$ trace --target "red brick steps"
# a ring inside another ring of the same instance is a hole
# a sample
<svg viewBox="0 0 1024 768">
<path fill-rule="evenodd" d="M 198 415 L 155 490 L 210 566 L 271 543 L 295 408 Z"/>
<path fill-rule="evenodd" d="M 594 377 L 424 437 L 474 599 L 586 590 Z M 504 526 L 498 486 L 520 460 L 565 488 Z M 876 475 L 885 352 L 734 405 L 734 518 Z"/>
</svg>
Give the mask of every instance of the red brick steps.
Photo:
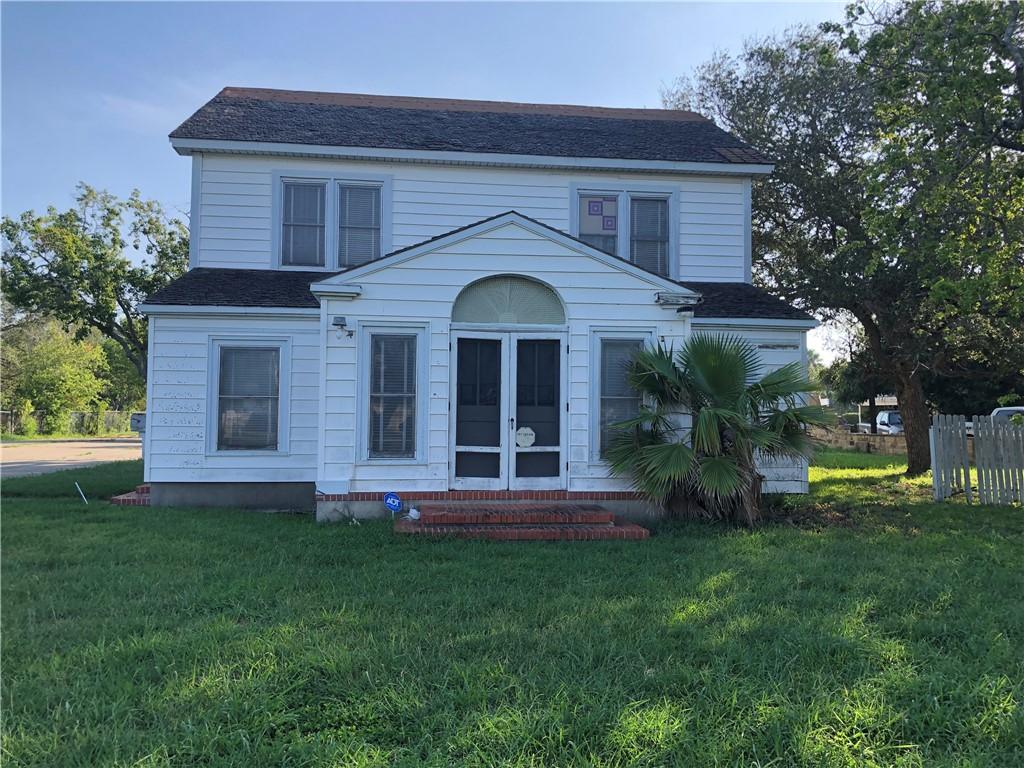
<svg viewBox="0 0 1024 768">
<path fill-rule="evenodd" d="M 513 524 L 523 525 L 536 524 L 613 524 L 614 515 L 604 508 L 594 504 L 566 504 L 558 505 L 539 503 L 505 504 L 489 504 L 485 502 L 476 502 L 469 505 L 447 504 L 424 504 L 419 507 L 421 515 L 419 523 L 426 525 L 480 525 Z"/>
<path fill-rule="evenodd" d="M 150 486 L 147 484 L 143 484 L 136 487 L 134 491 L 112 497 L 109 502 L 114 505 L 127 506 L 150 506 Z"/>
<path fill-rule="evenodd" d="M 415 521 L 405 518 L 397 519 L 393 527 L 396 533 L 413 534 L 431 537 L 447 537 L 498 540 L 552 540 L 569 541 L 612 540 L 641 540 L 650 536 L 647 529 L 633 523 L 616 523 L 613 514 L 604 508 L 594 504 L 492 504 L 477 502 L 464 504 L 425 504 L 420 507 L 420 519 Z"/>
</svg>

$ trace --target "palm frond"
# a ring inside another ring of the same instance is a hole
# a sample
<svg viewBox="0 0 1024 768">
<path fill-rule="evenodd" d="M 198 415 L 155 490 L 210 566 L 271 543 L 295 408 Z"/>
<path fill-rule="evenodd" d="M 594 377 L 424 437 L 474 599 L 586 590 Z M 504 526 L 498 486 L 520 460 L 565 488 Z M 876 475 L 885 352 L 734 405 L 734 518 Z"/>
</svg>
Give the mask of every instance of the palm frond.
<svg viewBox="0 0 1024 768">
<path fill-rule="evenodd" d="M 635 480 L 639 480 L 643 490 L 659 500 L 663 500 L 669 496 L 675 488 L 687 481 L 693 467 L 694 453 L 685 443 L 678 442 L 647 445 L 641 449 L 637 458 Z"/>
<path fill-rule="evenodd" d="M 780 367 L 766 374 L 749 386 L 747 390 L 751 397 L 762 407 L 771 407 L 780 402 L 788 405 L 795 404 L 800 395 L 813 390 L 813 385 L 807 378 L 804 372 L 802 364 L 794 362 Z"/>
<path fill-rule="evenodd" d="M 699 470 L 696 476 L 696 486 L 701 493 L 716 501 L 720 501 L 740 493 L 743 487 L 743 474 L 737 462 L 733 457 L 725 456 L 709 456 L 699 459 Z"/>
<path fill-rule="evenodd" d="M 614 474 L 625 476 L 633 475 L 636 467 L 637 458 L 644 447 L 663 443 L 664 441 L 660 434 L 651 430 L 639 428 L 618 431 L 612 438 L 604 457 Z"/>
<path fill-rule="evenodd" d="M 630 430 L 640 428 L 648 429 L 661 434 L 676 431 L 672 413 L 666 413 L 660 409 L 641 407 L 640 412 L 634 417 L 617 422 L 610 425 L 613 430 Z"/>
<path fill-rule="evenodd" d="M 706 407 L 694 414 L 691 436 L 694 449 L 703 454 L 716 455 L 722 451 L 721 434 L 724 424 L 717 409 Z"/>
<path fill-rule="evenodd" d="M 766 414 L 763 420 L 764 425 L 773 431 L 782 432 L 788 429 L 798 429 L 802 431 L 808 426 L 830 426 L 834 421 L 834 417 L 819 405 L 798 405 L 790 408 L 777 408 Z"/>
<path fill-rule="evenodd" d="M 708 402 L 714 404 L 731 404 L 738 398 L 758 369 L 759 361 L 756 349 L 750 343 L 735 335 L 720 335 L 704 333 L 697 333 L 690 338 L 677 355 L 677 363 L 689 384 L 706 396 Z"/>
<path fill-rule="evenodd" d="M 675 365 L 673 351 L 660 344 L 656 347 L 642 349 L 637 352 L 627 370 L 627 379 L 630 386 L 658 407 L 689 406 L 687 392 L 679 370 Z"/>
</svg>

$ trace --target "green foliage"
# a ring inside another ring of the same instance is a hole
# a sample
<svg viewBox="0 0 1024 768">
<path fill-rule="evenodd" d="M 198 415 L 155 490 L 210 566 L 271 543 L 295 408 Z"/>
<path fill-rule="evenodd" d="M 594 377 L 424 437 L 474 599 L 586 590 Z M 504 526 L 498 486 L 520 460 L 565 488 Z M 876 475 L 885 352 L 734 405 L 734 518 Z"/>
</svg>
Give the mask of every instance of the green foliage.
<svg viewBox="0 0 1024 768">
<path fill-rule="evenodd" d="M 694 334 L 677 353 L 661 347 L 639 351 L 629 367 L 629 382 L 646 400 L 639 416 L 620 425 L 607 455 L 614 472 L 630 478 L 637 490 L 676 514 L 693 514 L 751 524 L 759 515 L 761 476 L 757 471 L 754 457 L 758 454 L 769 460 L 781 457 L 807 456 L 810 449 L 805 427 L 830 422 L 820 407 L 802 405 L 801 396 L 814 388 L 797 363 L 760 375 L 761 363 L 755 347 L 737 336 Z M 688 426 L 680 415 L 690 413 Z"/>
<path fill-rule="evenodd" d="M 3 288 L 7 299 L 22 311 L 54 317 L 84 338 L 94 329 L 116 342 L 137 370 L 140 378 L 145 376 L 147 334 L 145 317 L 137 310 L 140 301 L 186 271 L 188 253 L 188 232 L 182 221 L 166 218 L 158 203 L 142 200 L 137 190 L 125 201 L 80 183 L 75 208 L 62 212 L 52 207 L 40 217 L 29 210 L 16 219 L 4 217 L 0 226 L 3 239 Z M 130 257 L 132 251 L 143 254 L 143 261 L 137 265 Z"/>
<path fill-rule="evenodd" d="M 822 371 L 821 379 L 832 397 L 839 403 L 860 403 L 880 394 L 889 394 L 895 392 L 895 384 L 892 378 L 877 368 L 874 358 L 862 347 L 854 351 L 850 360 L 838 359 Z"/>
<path fill-rule="evenodd" d="M 918 2 L 882 7 L 882 17 L 870 16 L 863 6 L 851 6 L 849 26 L 794 30 L 782 36 L 748 43 L 738 57 L 718 55 L 664 95 L 667 105 L 695 107 L 775 160 L 775 173 L 754 185 L 753 236 L 756 278 L 779 294 L 826 317 L 849 313 L 860 323 L 875 369 L 894 381 L 904 419 L 912 474 L 928 469 L 926 377 L 975 378 L 979 365 L 995 377 L 1020 376 L 1024 368 L 1024 177 L 1024 41 L 1018 4 Z"/>
<path fill-rule="evenodd" d="M 42 414 L 42 431 L 47 434 L 68 432 L 70 411 L 90 410 L 97 404 L 104 385 L 102 377 L 106 372 L 106 360 L 100 345 L 92 340 L 79 341 L 61 329 L 57 322 L 51 320 L 42 324 L 41 330 L 35 327 L 30 335 L 32 346 L 11 349 L 5 362 L 9 367 L 4 371 L 5 397 L 16 403 L 31 402 Z"/>
<path fill-rule="evenodd" d="M 23 399 L 14 412 L 17 422 L 17 434 L 27 437 L 34 437 L 38 432 L 38 423 L 34 413 L 35 407 L 31 400 Z"/>
<path fill-rule="evenodd" d="M 111 339 L 104 339 L 102 345 L 107 372 L 101 397 L 103 402 L 113 411 L 128 411 L 141 410 L 145 407 L 146 384 L 136 367 L 126 354 L 121 346 Z"/>
<path fill-rule="evenodd" d="M 649 541 L 534 544 L 398 539 L 387 522 L 323 526 L 304 516 L 213 510 L 117 508 L 98 502 L 101 487 L 111 494 L 141 481 L 141 462 L 6 481 L 3 485 L 3 763 L 20 766 L 457 766 L 772 766 L 841 768 L 1015 766 L 1024 763 L 1024 601 L 1020 600 L 1024 521 L 1018 509 L 931 503 L 927 485 L 901 480 L 900 458 L 829 451 L 811 470 L 812 496 L 785 500 L 789 521 L 747 531 L 687 523 L 663 525 Z M 79 480 L 92 504 L 83 506 L 71 480 Z M 47 498 L 31 498 L 28 481 Z"/>
</svg>

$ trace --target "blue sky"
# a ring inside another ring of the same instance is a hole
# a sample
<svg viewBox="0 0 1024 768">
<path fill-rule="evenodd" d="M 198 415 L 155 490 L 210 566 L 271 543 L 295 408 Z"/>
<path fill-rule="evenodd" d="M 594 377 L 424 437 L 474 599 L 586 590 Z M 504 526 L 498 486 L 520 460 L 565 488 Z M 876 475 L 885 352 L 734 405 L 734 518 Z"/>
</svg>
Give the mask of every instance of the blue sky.
<svg viewBox="0 0 1024 768">
<path fill-rule="evenodd" d="M 0 4 L 2 96 L 0 209 L 6 216 L 51 205 L 69 206 L 78 180 L 123 196 L 135 188 L 184 218 L 189 198 L 190 164 L 171 150 L 166 135 L 224 85 L 637 107 L 660 107 L 660 88 L 709 58 L 718 49 L 737 51 L 745 39 L 775 32 L 796 24 L 842 19 L 844 7 L 838 3 L 716 3 L 640 4 L 584 3 L 393 3 L 5 3 Z"/>
<path fill-rule="evenodd" d="M 135 187 L 173 210 L 188 207 L 190 162 L 172 153 L 166 134 L 223 86 L 231 85 L 621 106 L 660 106 L 659 88 L 708 58 L 717 49 L 737 50 L 745 38 L 769 33 L 793 24 L 842 17 L 841 4 L 518 4 L 38 3 L 2 3 L 2 212 L 9 215 L 54 204 L 67 207 L 79 179 L 122 195 Z"/>
</svg>

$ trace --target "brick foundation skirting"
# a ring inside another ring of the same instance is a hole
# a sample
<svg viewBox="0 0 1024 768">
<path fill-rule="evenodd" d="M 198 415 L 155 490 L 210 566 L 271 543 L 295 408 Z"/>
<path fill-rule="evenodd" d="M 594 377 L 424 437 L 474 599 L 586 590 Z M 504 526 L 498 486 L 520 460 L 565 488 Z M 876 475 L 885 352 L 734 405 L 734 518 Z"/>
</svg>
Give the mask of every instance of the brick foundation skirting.
<svg viewBox="0 0 1024 768">
<path fill-rule="evenodd" d="M 641 498 L 633 491 L 579 491 L 551 490 L 509 490 L 489 491 L 451 490 L 449 491 L 402 491 L 402 495 L 415 502 L 432 501 L 520 501 L 524 500 L 543 501 L 590 501 L 635 500 Z M 384 495 L 380 492 L 353 492 L 346 494 L 316 494 L 317 502 L 348 501 L 380 501 Z"/>
</svg>

